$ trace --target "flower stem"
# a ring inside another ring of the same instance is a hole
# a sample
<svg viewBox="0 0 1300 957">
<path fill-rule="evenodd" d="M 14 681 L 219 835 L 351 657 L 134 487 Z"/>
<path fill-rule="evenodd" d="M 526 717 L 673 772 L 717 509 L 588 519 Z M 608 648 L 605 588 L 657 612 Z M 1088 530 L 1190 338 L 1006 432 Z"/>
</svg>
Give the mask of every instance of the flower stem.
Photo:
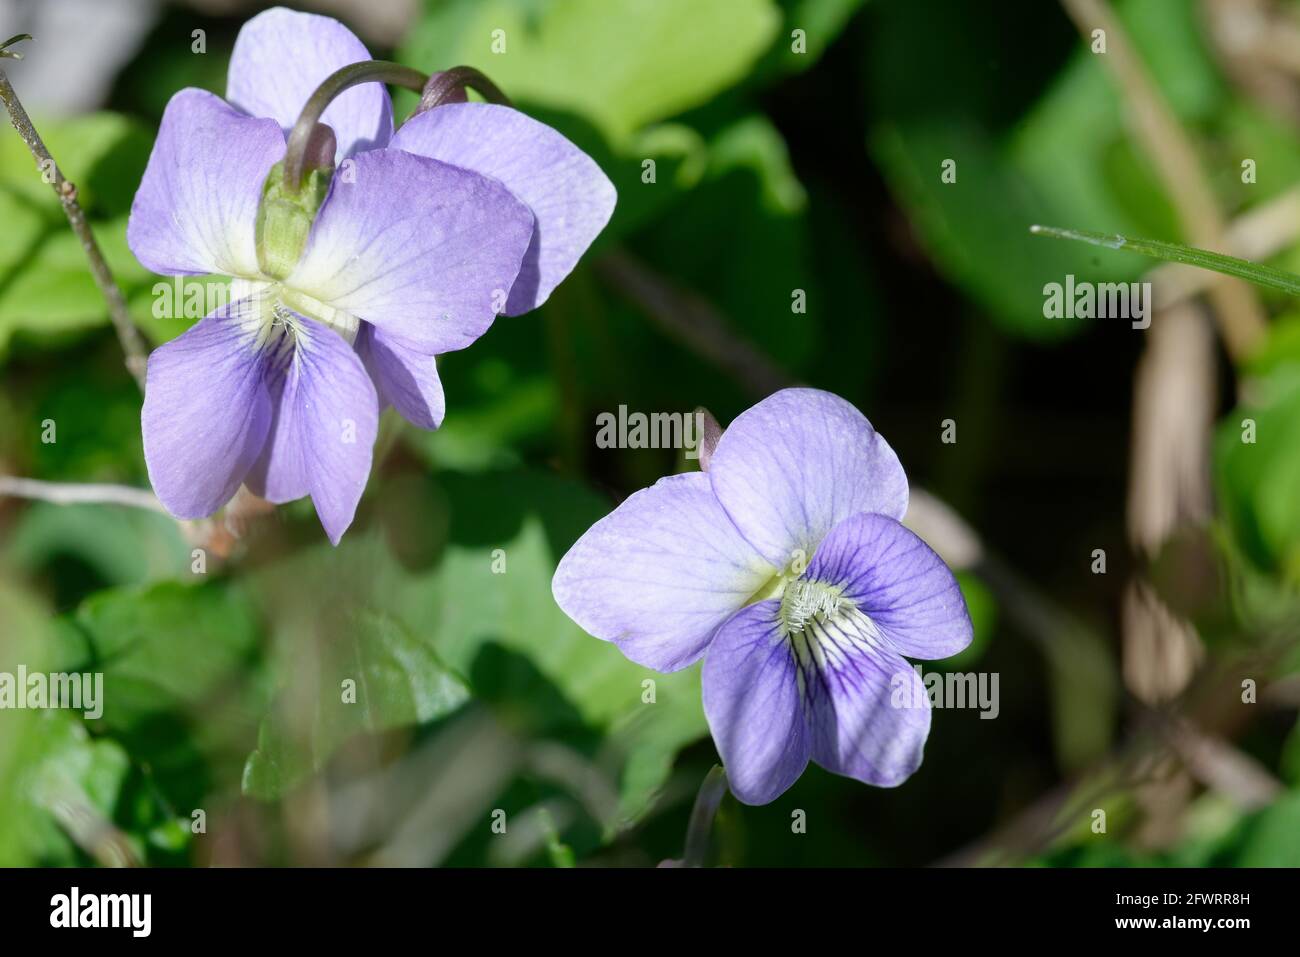
<svg viewBox="0 0 1300 957">
<path fill-rule="evenodd" d="M 289 192 L 296 192 L 302 180 L 309 142 L 319 120 L 332 101 L 349 88 L 367 82 L 391 83 L 421 93 L 429 79 L 426 75 L 415 69 L 387 61 L 364 61 L 341 68 L 326 79 L 307 101 L 289 136 L 284 163 L 284 185 Z"/>
<path fill-rule="evenodd" d="M 682 862 L 682 867 L 703 867 L 707 858 L 714 818 L 727 789 L 725 770 L 716 764 L 708 773 L 702 783 L 692 810 Z"/>
<path fill-rule="evenodd" d="M 76 186 L 65 179 L 20 102 L 4 71 L 0 68 L 0 98 L 8 112 L 11 122 L 35 159 L 39 170 L 53 172 L 51 184 L 63 207 L 65 214 L 87 257 L 92 275 L 107 304 L 110 318 L 124 353 L 127 368 L 143 392 L 145 386 L 146 346 L 132 320 L 123 295 L 116 283 L 77 198 Z M 22 34 L 0 44 L 0 57 L 19 59 L 20 55 L 8 50 L 7 46 L 31 36 Z"/>
<path fill-rule="evenodd" d="M 430 77 L 422 92 L 420 104 L 412 115 L 417 115 L 445 103 L 465 101 L 465 90 L 472 89 L 484 97 L 488 102 L 508 106 L 512 105 L 508 97 L 483 73 L 469 66 L 458 66 Z"/>
</svg>

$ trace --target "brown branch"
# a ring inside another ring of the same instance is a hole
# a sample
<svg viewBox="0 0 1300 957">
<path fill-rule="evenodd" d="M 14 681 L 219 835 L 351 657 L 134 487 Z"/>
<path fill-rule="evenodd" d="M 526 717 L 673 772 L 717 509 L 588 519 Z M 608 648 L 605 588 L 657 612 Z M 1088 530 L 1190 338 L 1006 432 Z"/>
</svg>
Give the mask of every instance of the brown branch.
<svg viewBox="0 0 1300 957">
<path fill-rule="evenodd" d="M 611 251 L 598 260 L 597 267 L 602 277 L 643 310 L 650 319 L 697 354 L 717 365 L 755 393 L 764 396 L 797 383 L 792 377 L 773 363 L 755 346 L 737 334 L 711 306 L 695 293 L 675 287 L 637 259 L 621 251 Z"/>
<path fill-rule="evenodd" d="M 13 125 L 30 151 L 43 174 L 53 171 L 52 186 L 62 205 L 70 225 L 80 241 L 95 281 L 108 306 L 109 315 L 124 353 L 127 369 L 144 391 L 147 348 L 132 320 L 124 298 L 101 251 L 83 211 L 77 201 L 76 186 L 65 179 L 21 104 L 3 69 L 0 69 L 0 100 L 4 103 Z M 4 49 L 21 39 L 29 39 L 26 35 L 13 38 L 0 47 L 0 54 L 18 59 L 17 55 Z"/>
</svg>

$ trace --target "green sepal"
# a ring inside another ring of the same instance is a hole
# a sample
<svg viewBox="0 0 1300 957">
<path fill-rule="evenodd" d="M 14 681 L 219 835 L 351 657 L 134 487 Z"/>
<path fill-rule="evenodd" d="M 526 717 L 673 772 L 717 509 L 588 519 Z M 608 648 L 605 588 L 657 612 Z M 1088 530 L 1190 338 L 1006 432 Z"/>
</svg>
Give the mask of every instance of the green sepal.
<svg viewBox="0 0 1300 957">
<path fill-rule="evenodd" d="M 305 175 L 300 189 L 295 193 L 288 192 L 284 184 L 283 161 L 273 167 L 265 182 L 258 214 L 255 236 L 258 263 L 263 275 L 272 279 L 284 279 L 290 274 L 302 255 L 312 223 L 329 189 L 333 168 L 313 168 Z"/>
</svg>

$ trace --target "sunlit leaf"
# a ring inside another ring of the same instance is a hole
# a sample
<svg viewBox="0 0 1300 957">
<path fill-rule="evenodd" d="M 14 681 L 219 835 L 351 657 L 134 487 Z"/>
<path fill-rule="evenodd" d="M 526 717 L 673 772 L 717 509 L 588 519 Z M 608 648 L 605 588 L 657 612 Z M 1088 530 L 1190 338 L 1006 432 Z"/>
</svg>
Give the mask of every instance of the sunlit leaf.
<svg viewBox="0 0 1300 957">
<path fill-rule="evenodd" d="M 667 118 L 703 102 L 740 79 L 771 41 L 780 23 L 778 11 L 766 0 L 659 0 L 653 3 L 614 4 L 601 0 L 576 0 L 543 6 L 524 0 L 454 0 L 437 4 L 417 24 L 399 53 L 401 61 L 431 71 L 463 63 L 482 70 L 515 101 L 575 112 L 599 126 L 615 142 L 645 124 Z"/>
</svg>

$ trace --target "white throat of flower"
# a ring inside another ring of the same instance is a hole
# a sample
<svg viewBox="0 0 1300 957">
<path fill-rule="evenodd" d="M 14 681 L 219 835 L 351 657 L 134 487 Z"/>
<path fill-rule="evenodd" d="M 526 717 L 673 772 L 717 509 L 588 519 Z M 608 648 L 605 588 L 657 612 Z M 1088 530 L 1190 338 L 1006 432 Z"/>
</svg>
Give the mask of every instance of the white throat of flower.
<svg viewBox="0 0 1300 957">
<path fill-rule="evenodd" d="M 823 621 L 837 614 L 842 604 L 852 604 L 843 596 L 840 588 L 822 582 L 800 578 L 788 582 L 781 597 L 779 616 L 784 631 L 788 634 L 802 633 L 810 621 L 817 617 Z"/>
<path fill-rule="evenodd" d="M 801 694 L 806 691 L 808 678 L 815 671 L 837 670 L 848 665 L 851 655 L 874 654 L 883 640 L 879 628 L 854 600 L 845 595 L 841 586 L 805 577 L 791 568 L 773 577 L 750 601 L 779 599 L 778 622 L 780 633 L 798 664 L 798 682 Z"/>
<path fill-rule="evenodd" d="M 248 304 L 241 312 L 243 330 L 254 337 L 254 345 L 258 350 L 273 349 L 277 356 L 287 355 L 298 342 L 310 343 L 309 328 L 296 317 L 301 316 L 317 321 L 338 333 L 350 344 L 354 344 L 361 321 L 349 312 L 339 309 L 280 282 L 238 279 L 233 280 L 230 291 L 231 301 L 247 300 Z"/>
</svg>

